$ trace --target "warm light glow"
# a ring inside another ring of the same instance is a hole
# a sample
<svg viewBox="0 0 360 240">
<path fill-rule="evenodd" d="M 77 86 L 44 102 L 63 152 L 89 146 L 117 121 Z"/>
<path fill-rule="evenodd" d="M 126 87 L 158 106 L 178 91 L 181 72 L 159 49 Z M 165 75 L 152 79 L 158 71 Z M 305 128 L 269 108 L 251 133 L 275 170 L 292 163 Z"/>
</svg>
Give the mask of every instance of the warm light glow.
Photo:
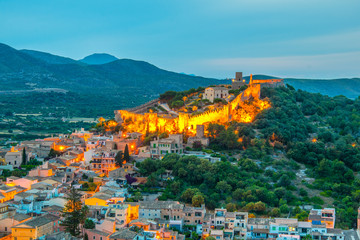
<svg viewBox="0 0 360 240">
<path fill-rule="evenodd" d="M 246 90 L 237 96 L 234 100 L 223 106 L 218 108 L 211 108 L 209 105 L 210 110 L 194 115 L 189 114 L 185 112 L 179 112 L 179 116 L 175 118 L 167 117 L 161 117 L 156 113 L 137 114 L 124 110 L 120 110 L 116 112 L 121 116 L 122 121 L 122 125 L 126 132 L 138 132 L 143 134 L 157 132 L 166 132 L 170 134 L 183 133 L 192 136 L 196 134 L 196 125 L 203 125 L 207 126 L 210 123 L 216 123 L 226 125 L 232 121 L 247 123 L 252 122 L 258 113 L 272 106 L 267 99 L 260 99 L 260 84 L 251 84 Z"/>
<path fill-rule="evenodd" d="M 316 143 L 317 141 L 316 137 L 315 139 L 314 137 L 312 140 L 313 143 Z"/>
<path fill-rule="evenodd" d="M 12 147 L 11 148 L 10 152 L 18 152 L 18 151 L 17 149 L 16 151 L 14 146 Z"/>
<path fill-rule="evenodd" d="M 352 147 L 355 147 L 356 145 L 356 143 L 352 143 Z"/>
</svg>

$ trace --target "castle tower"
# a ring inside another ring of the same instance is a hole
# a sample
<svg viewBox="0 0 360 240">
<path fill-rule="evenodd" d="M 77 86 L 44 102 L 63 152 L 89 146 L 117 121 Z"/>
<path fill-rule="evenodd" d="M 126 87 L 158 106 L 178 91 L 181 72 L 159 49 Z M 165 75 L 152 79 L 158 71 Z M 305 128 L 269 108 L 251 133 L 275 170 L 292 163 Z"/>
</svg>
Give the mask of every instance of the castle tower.
<svg viewBox="0 0 360 240">
<path fill-rule="evenodd" d="M 241 72 L 236 72 L 235 77 L 235 79 L 232 79 L 232 84 L 231 88 L 234 89 L 238 89 L 245 85 L 245 80 L 243 78 L 243 73 Z"/>
<path fill-rule="evenodd" d="M 250 79 L 249 84 L 252 85 L 253 83 L 252 74 L 250 74 Z"/>
<path fill-rule="evenodd" d="M 201 138 L 205 137 L 204 136 L 204 125 L 197 125 L 196 128 L 196 137 Z"/>
</svg>

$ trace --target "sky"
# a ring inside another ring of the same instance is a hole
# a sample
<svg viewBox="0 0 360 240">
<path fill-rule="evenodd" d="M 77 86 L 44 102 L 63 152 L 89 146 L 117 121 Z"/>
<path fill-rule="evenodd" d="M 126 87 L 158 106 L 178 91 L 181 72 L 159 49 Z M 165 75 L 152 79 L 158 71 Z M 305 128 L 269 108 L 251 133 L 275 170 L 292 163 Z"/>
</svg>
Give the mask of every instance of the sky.
<svg viewBox="0 0 360 240">
<path fill-rule="evenodd" d="M 93 53 L 108 53 L 120 58 L 127 58 L 147 61 L 163 69 L 214 78 L 232 78 L 236 71 L 242 71 L 244 75 L 255 74 L 265 74 L 280 77 L 315 78 L 329 79 L 343 77 L 360 77 L 360 0 L 96 0 L 0 0 L 0 41 L 17 49 L 29 49 L 42 51 L 75 59 L 80 59 Z"/>
</svg>

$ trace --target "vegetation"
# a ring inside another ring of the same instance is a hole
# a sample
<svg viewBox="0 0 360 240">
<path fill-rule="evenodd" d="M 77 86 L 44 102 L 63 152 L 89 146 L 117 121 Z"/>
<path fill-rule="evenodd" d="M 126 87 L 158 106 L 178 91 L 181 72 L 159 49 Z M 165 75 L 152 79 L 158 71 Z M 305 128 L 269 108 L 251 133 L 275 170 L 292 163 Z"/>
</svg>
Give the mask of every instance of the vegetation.
<svg viewBox="0 0 360 240">
<path fill-rule="evenodd" d="M 332 98 L 327 96 L 305 92 L 289 86 L 273 89 L 262 89 L 262 97 L 268 97 L 272 103 L 272 108 L 260 113 L 254 122 L 248 124 L 232 122 L 227 127 L 211 123 L 208 128 L 211 143 L 209 148 L 223 153 L 222 161 L 213 163 L 193 157 L 168 154 L 161 160 L 147 159 L 139 165 L 142 174 L 149 176 L 148 187 L 164 186 L 164 191 L 160 199 L 176 199 L 198 206 L 202 198 L 209 209 L 222 206 L 230 211 L 245 210 L 257 215 L 278 216 L 291 216 L 303 220 L 307 218 L 308 213 L 299 207 L 311 204 L 315 207 L 337 207 L 337 226 L 345 228 L 354 228 L 358 205 L 360 201 L 360 181 L 357 177 L 357 173 L 360 169 L 360 99 L 351 100 L 341 96 Z M 159 177 L 164 169 L 171 170 L 175 178 L 164 183 Z"/>
<path fill-rule="evenodd" d="M 82 202 L 81 201 L 81 195 L 76 189 L 72 187 L 70 190 L 66 199 L 68 200 L 62 212 L 62 217 L 64 218 L 60 225 L 65 227 L 65 231 L 70 233 L 73 236 L 77 237 L 81 236 L 82 231 L 80 227 L 85 223 L 86 217 L 89 211 L 87 206 L 83 206 Z M 87 227 L 89 224 L 88 222 Z"/>
</svg>

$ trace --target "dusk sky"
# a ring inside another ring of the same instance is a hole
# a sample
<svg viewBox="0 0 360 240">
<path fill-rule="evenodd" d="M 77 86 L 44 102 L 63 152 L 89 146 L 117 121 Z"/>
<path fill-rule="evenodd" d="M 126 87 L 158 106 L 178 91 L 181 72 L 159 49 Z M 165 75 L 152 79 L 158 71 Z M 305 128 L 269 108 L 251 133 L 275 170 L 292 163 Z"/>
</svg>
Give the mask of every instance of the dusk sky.
<svg viewBox="0 0 360 240">
<path fill-rule="evenodd" d="M 326 78 L 351 77 L 360 77 L 360 0 L 100 0 L 53 0 L 49 1 L 31 0 L 0 0 L 0 41 L 17 49 L 32 49 L 77 59 L 82 58 L 93 53 L 108 53 L 120 58 L 127 58 L 147 61 L 163 69 L 216 78 L 233 77 L 235 71 L 243 71 L 245 75 L 259 73 L 283 77 Z"/>
</svg>

